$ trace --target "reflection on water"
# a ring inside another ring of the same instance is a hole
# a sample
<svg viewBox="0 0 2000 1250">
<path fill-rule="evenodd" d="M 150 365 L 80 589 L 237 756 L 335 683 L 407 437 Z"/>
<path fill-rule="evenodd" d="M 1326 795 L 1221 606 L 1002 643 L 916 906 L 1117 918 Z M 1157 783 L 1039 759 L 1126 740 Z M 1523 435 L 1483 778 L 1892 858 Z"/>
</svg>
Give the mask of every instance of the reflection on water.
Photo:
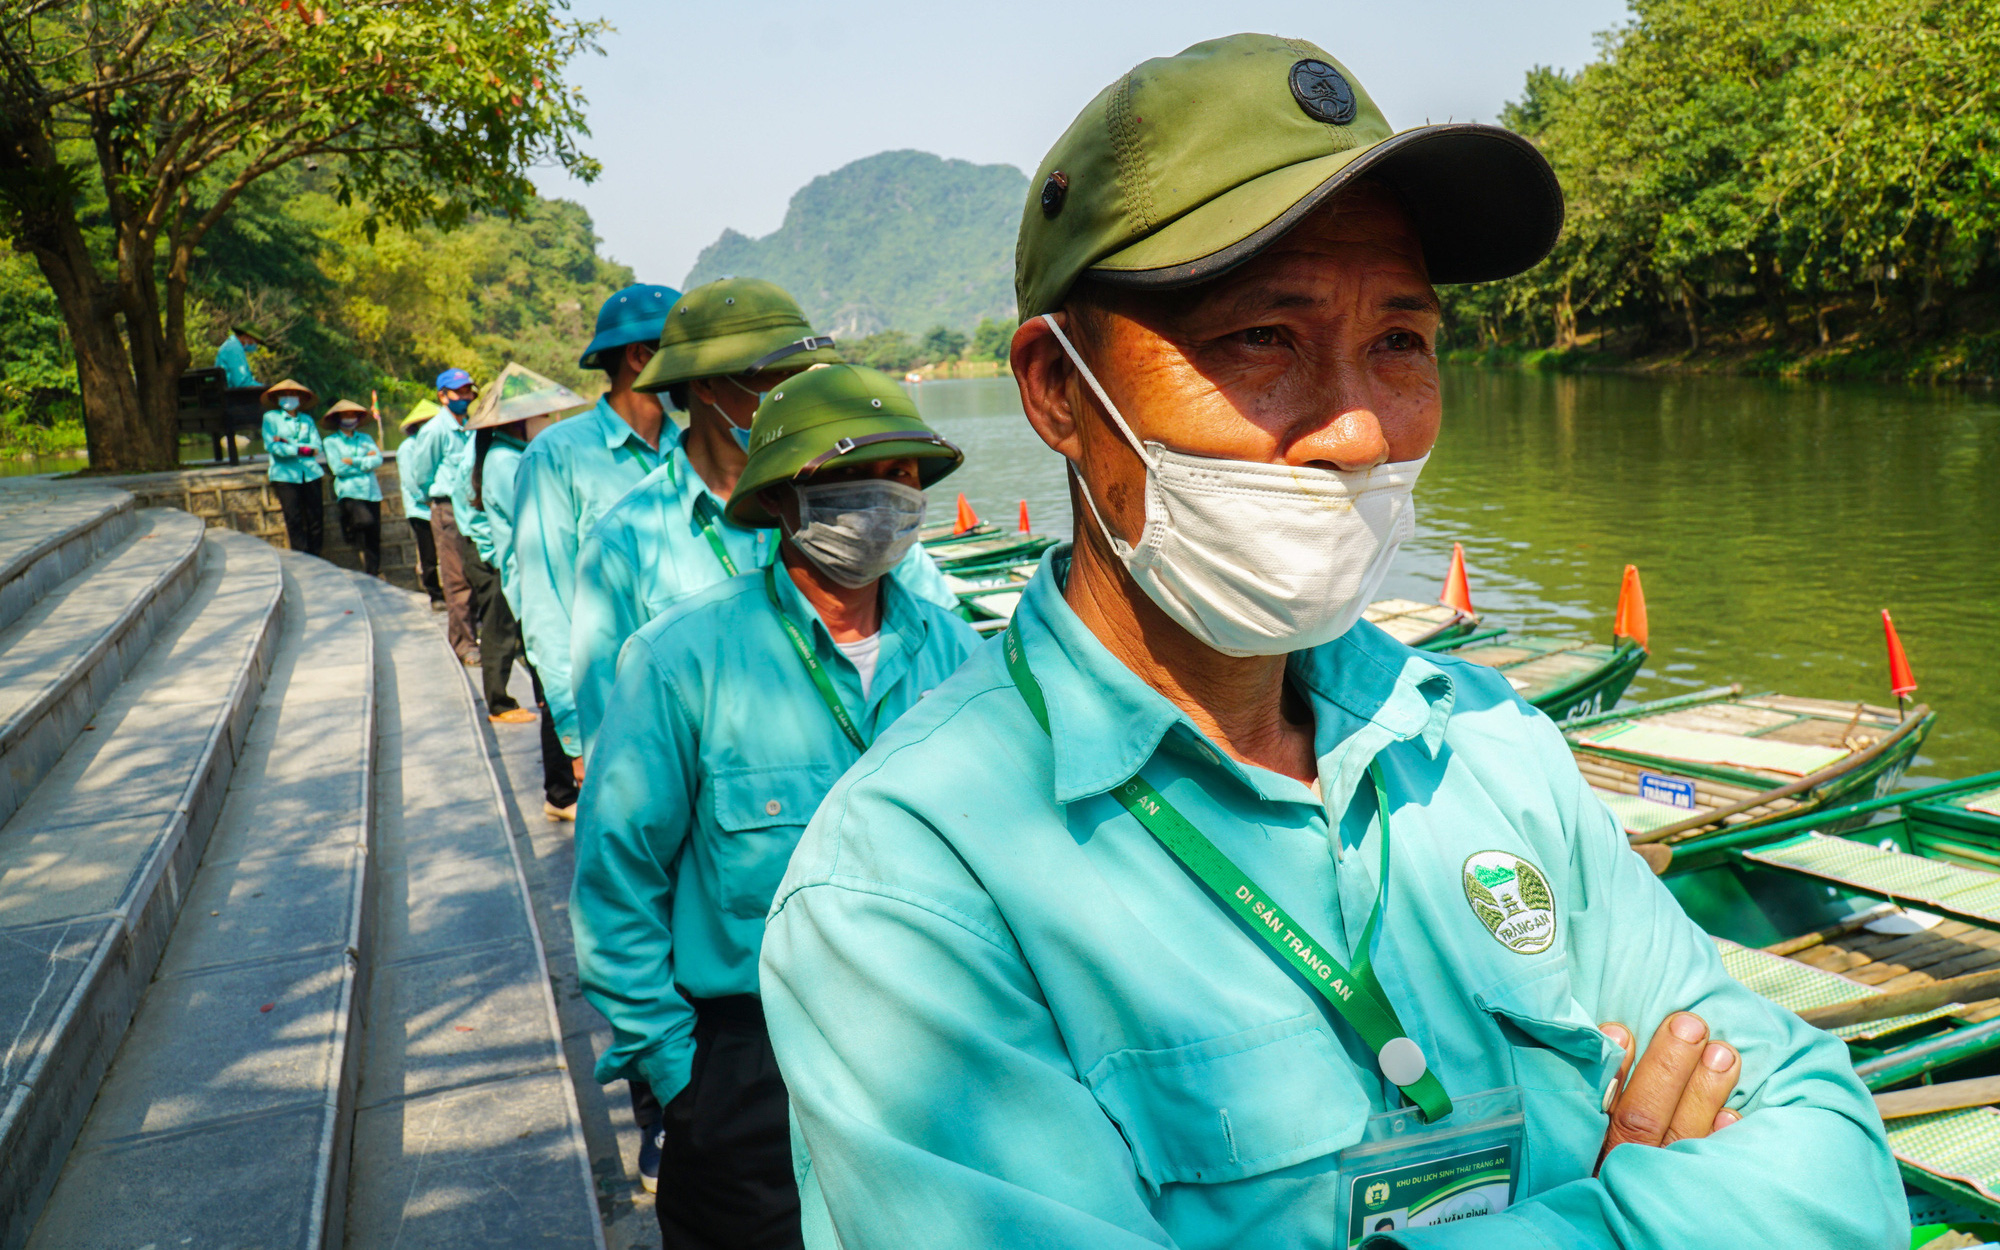
<svg viewBox="0 0 2000 1250">
<path fill-rule="evenodd" d="M 1465 369 L 1447 371 L 1445 432 L 1418 488 L 1419 535 L 1401 554 L 1384 593 L 1435 599 L 1453 540 L 1465 543 L 1476 605 L 1510 627 L 1607 639 L 1622 566 L 1638 564 L 1648 597 L 1653 655 L 1628 697 L 1653 698 L 1728 682 L 1806 696 L 1890 703 L 1879 610 L 1891 609 L 1921 685 L 1917 695 L 1943 714 L 1914 773 L 1935 778 L 2000 768 L 2000 672 L 1983 650 L 2000 632 L 2000 404 L 1990 394 L 1891 387 L 1803 385 L 1751 379 L 1570 376 Z M 1026 426 L 1011 379 L 930 382 L 913 389 L 924 415 L 967 451 L 967 465 L 940 489 L 939 512 L 962 489 L 985 518 L 1011 524 L 1018 499 L 1027 499 L 1037 530 L 1067 535 L 1069 518 L 1062 463 Z"/>
</svg>

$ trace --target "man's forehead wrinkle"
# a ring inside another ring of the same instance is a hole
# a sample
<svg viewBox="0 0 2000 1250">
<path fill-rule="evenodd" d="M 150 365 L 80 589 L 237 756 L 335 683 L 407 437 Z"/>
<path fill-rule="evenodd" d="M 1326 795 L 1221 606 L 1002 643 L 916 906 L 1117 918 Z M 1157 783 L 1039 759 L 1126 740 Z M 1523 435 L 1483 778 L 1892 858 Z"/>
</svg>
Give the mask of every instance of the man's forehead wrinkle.
<svg viewBox="0 0 2000 1250">
<path fill-rule="evenodd" d="M 1407 293 L 1395 295 L 1385 298 L 1378 306 L 1385 311 L 1399 311 L 1441 314 L 1441 304 L 1433 291 L 1422 294 Z"/>
</svg>

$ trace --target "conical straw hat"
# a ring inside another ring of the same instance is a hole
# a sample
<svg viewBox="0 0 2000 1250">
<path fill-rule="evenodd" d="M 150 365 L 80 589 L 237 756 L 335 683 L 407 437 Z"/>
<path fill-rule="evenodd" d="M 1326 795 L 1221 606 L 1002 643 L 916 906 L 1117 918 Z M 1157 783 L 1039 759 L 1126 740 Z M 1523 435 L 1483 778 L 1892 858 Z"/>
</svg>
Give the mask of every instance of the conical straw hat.
<svg viewBox="0 0 2000 1250">
<path fill-rule="evenodd" d="M 516 363 L 510 362 L 475 401 L 467 416 L 466 428 L 473 430 L 509 425 L 535 417 L 550 415 L 586 406 L 593 402 L 570 389 Z"/>
</svg>

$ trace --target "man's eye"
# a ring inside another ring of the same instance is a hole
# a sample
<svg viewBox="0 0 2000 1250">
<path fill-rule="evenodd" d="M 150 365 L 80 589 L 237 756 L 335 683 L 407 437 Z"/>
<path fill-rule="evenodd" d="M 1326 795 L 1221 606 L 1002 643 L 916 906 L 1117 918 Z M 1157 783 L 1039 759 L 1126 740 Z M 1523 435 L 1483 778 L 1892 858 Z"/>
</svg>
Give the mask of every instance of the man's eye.
<svg viewBox="0 0 2000 1250">
<path fill-rule="evenodd" d="M 1277 327 L 1267 326 L 1258 326 L 1242 332 L 1243 340 L 1247 345 L 1260 347 L 1280 345 L 1280 333 Z"/>
<path fill-rule="evenodd" d="M 1423 346 L 1423 338 L 1411 331 L 1393 331 L 1384 337 L 1383 345 L 1390 350 L 1400 352 L 1421 350 Z"/>
</svg>

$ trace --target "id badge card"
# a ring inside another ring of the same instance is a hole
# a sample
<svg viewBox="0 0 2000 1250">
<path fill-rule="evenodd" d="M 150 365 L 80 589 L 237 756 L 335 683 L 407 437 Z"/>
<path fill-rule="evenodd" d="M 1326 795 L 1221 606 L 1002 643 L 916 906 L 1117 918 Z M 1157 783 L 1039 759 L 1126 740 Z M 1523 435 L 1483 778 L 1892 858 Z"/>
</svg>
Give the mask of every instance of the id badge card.
<svg viewBox="0 0 2000 1250">
<path fill-rule="evenodd" d="M 1426 1125 L 1415 1107 L 1374 1114 L 1368 1120 L 1361 1140 L 1338 1153 L 1344 1246 L 1352 1250 L 1372 1236 L 1474 1218 L 1506 1209 L 1513 1202 L 1527 1163 L 1521 1087 L 1509 1086 L 1454 1100 L 1451 1113 L 1436 1124 Z"/>
</svg>

